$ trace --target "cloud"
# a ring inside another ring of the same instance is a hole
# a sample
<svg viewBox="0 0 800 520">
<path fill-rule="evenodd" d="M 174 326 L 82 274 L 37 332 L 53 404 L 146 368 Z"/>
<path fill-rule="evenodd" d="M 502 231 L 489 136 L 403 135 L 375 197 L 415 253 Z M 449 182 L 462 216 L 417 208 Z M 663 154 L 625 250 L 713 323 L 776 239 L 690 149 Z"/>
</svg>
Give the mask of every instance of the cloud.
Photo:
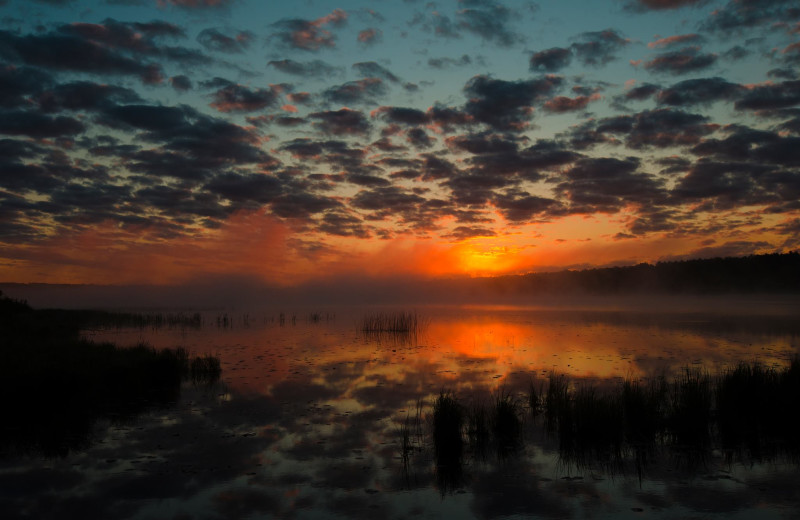
<svg viewBox="0 0 800 520">
<path fill-rule="evenodd" d="M 406 132 L 407 141 L 413 146 L 418 149 L 424 149 L 429 148 L 435 144 L 436 140 L 432 138 L 422 128 L 411 128 Z"/>
<path fill-rule="evenodd" d="M 175 90 L 180 91 L 187 91 L 192 89 L 192 83 L 188 76 L 184 75 L 178 75 L 170 78 L 170 83 Z"/>
<path fill-rule="evenodd" d="M 122 87 L 85 81 L 77 81 L 57 85 L 40 93 L 35 99 L 42 111 L 49 112 L 57 112 L 65 110 L 76 111 L 83 110 L 92 111 L 115 105 L 142 102 L 142 98 L 133 90 Z"/>
<path fill-rule="evenodd" d="M 701 53 L 700 47 L 695 46 L 693 47 L 687 47 L 679 51 L 665 52 L 644 63 L 644 68 L 655 73 L 685 74 L 706 69 L 714 65 L 719 57 L 715 54 L 709 53 Z"/>
<path fill-rule="evenodd" d="M 585 32 L 575 37 L 580 40 L 570 46 L 579 61 L 585 65 L 598 66 L 605 65 L 617 58 L 615 53 L 630 44 L 630 40 L 622 36 L 619 32 L 610 28 L 602 31 L 592 32 Z"/>
<path fill-rule="evenodd" d="M 313 123 L 314 127 L 325 133 L 335 135 L 360 135 L 367 134 L 371 128 L 368 121 L 364 116 L 362 112 L 345 108 L 335 111 L 329 111 L 310 113 L 308 117 L 317 121 Z"/>
<path fill-rule="evenodd" d="M 503 131 L 524 129 L 531 117 L 532 108 L 534 104 L 543 100 L 563 85 L 563 78 L 556 76 L 548 76 L 530 80 L 508 81 L 496 79 L 487 76 L 479 75 L 470 79 L 464 87 L 465 94 L 468 100 L 463 110 L 477 122 L 483 123 L 495 129 Z"/>
<path fill-rule="evenodd" d="M 630 157 L 622 160 L 614 158 L 601 157 L 579 159 L 572 168 L 565 171 L 562 177 L 566 179 L 557 184 L 555 192 L 567 198 L 570 203 L 570 211 L 576 213 L 615 212 L 632 203 L 651 206 L 667 198 L 663 182 L 654 176 L 638 172 L 640 162 L 638 158 Z"/>
<path fill-rule="evenodd" d="M 86 128 L 79 120 L 64 116 L 49 116 L 34 112 L 18 110 L 1 110 L 0 115 L 0 134 L 13 135 L 23 135 L 36 138 L 71 136 L 84 132 Z"/>
<path fill-rule="evenodd" d="M 516 223 L 527 222 L 533 221 L 537 219 L 546 220 L 554 214 L 562 213 L 564 209 L 562 203 L 553 199 L 532 195 L 527 192 L 518 190 L 510 190 L 502 194 L 495 195 L 492 199 L 492 203 L 501 213 L 506 220 Z"/>
<path fill-rule="evenodd" d="M 232 54 L 237 53 L 241 53 L 248 49 L 255 35 L 248 31 L 239 32 L 233 37 L 224 34 L 218 30 L 213 28 L 202 30 L 197 37 L 197 41 L 208 50 Z"/>
<path fill-rule="evenodd" d="M 555 47 L 549 49 L 537 52 L 532 55 L 530 59 L 530 70 L 538 72 L 556 72 L 564 68 L 570 64 L 572 57 L 572 50 L 569 48 L 563 48 Z"/>
<path fill-rule="evenodd" d="M 420 110 L 414 108 L 382 106 L 372 112 L 372 117 L 380 117 L 387 122 L 406 125 L 422 125 L 430 121 L 429 114 Z"/>
<path fill-rule="evenodd" d="M 655 94 L 660 91 L 660 87 L 657 85 L 649 83 L 645 83 L 645 84 L 632 88 L 625 93 L 624 99 L 628 101 L 632 100 L 639 101 L 645 100 L 651 97 Z"/>
<path fill-rule="evenodd" d="M 344 25 L 348 17 L 347 13 L 341 9 L 334 9 L 330 14 L 312 21 L 301 19 L 288 19 L 277 22 L 271 25 L 277 30 L 271 35 L 284 45 L 297 49 L 314 52 L 326 47 L 335 47 L 336 37 L 329 31 L 321 27 L 329 25 L 336 27 Z"/>
<path fill-rule="evenodd" d="M 714 102 L 722 100 L 731 101 L 735 99 L 745 90 L 741 85 L 730 82 L 720 77 L 712 77 L 682 81 L 660 91 L 656 97 L 658 104 L 674 106 L 709 105 Z"/>
<path fill-rule="evenodd" d="M 800 104 L 800 81 L 792 80 L 775 84 L 767 83 L 748 87 L 747 92 L 738 100 L 734 103 L 734 107 L 739 110 L 767 110 L 791 107 Z"/>
<path fill-rule="evenodd" d="M 186 9 L 212 9 L 225 7 L 233 3 L 233 0 L 156 0 L 161 5 L 170 5 Z"/>
<path fill-rule="evenodd" d="M 363 104 L 377 104 L 377 98 L 384 96 L 388 93 L 388 89 L 384 83 L 380 78 L 371 77 L 360 80 L 353 81 L 331 87 L 322 92 L 322 97 L 331 103 L 335 103 L 344 105 Z"/>
<path fill-rule="evenodd" d="M 324 78 L 333 75 L 339 75 L 343 73 L 343 68 L 333 66 L 321 60 L 315 60 L 307 62 L 300 62 L 289 59 L 277 60 L 269 61 L 267 65 L 275 68 L 285 73 L 297 76 L 306 77 L 311 77 Z"/>
<path fill-rule="evenodd" d="M 268 89 L 256 88 L 249 88 L 245 86 L 232 83 L 217 90 L 213 95 L 214 101 L 209 105 L 220 112 L 246 112 L 260 110 L 269 107 L 274 107 L 285 89 L 281 86 L 277 85 L 270 85 Z"/>
<path fill-rule="evenodd" d="M 365 46 L 369 46 L 374 45 L 380 42 L 382 38 L 382 33 L 379 29 L 375 28 L 369 28 L 359 32 L 357 36 L 357 41 Z"/>
<path fill-rule="evenodd" d="M 563 113 L 573 111 L 583 110 L 588 106 L 589 102 L 597 100 L 601 98 L 600 94 L 595 94 L 591 96 L 579 96 L 575 98 L 571 98 L 563 96 L 559 96 L 549 99 L 544 105 L 545 110 L 555 113 Z"/>
<path fill-rule="evenodd" d="M 462 7 L 457 13 L 458 26 L 463 29 L 479 36 L 485 40 L 507 48 L 520 41 L 521 37 L 509 28 L 509 24 L 512 19 L 512 11 L 502 4 L 484 0 L 460 0 Z"/>
<path fill-rule="evenodd" d="M 652 10 L 660 11 L 661 10 L 670 10 L 677 9 L 689 6 L 694 7 L 700 6 L 706 4 L 708 0 L 631 0 L 626 2 L 625 7 L 627 9 L 636 12 L 646 12 Z"/>
<path fill-rule="evenodd" d="M 748 0 L 744 1 L 730 0 L 724 7 L 714 10 L 711 14 L 700 26 L 701 30 L 712 32 L 721 32 L 725 33 L 738 32 L 742 30 L 768 24 L 776 20 L 782 20 L 791 19 L 791 9 L 796 7 L 796 3 L 792 0 Z"/>
<path fill-rule="evenodd" d="M 704 43 L 705 39 L 700 34 L 692 33 L 661 38 L 647 44 L 647 47 L 652 49 L 656 48 L 669 48 L 677 45 L 694 44 Z"/>
<path fill-rule="evenodd" d="M 387 69 L 374 61 L 370 61 L 368 62 L 360 62 L 353 64 L 352 68 L 354 69 L 363 77 L 382 78 L 394 82 L 399 82 L 400 80 L 397 76 Z"/>
<path fill-rule="evenodd" d="M 128 75 L 138 76 L 146 83 L 159 83 L 162 78 L 161 66 L 154 63 L 144 63 L 140 60 L 127 57 L 113 49 L 80 37 L 49 33 L 41 35 L 18 36 L 7 31 L 0 31 L 0 55 L 8 60 L 51 69 L 93 73 L 97 74 Z"/>
<path fill-rule="evenodd" d="M 429 58 L 427 63 L 429 67 L 440 70 L 446 69 L 450 67 L 470 66 L 473 62 L 472 58 L 468 55 L 464 53 L 459 59 L 446 57 L 436 58 Z"/>
</svg>

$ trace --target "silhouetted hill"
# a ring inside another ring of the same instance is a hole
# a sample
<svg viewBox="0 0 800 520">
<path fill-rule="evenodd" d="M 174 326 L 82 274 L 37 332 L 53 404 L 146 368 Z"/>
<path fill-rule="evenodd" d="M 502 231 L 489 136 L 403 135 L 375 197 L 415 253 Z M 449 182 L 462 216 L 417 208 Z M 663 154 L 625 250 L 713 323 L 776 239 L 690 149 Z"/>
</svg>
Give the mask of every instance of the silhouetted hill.
<svg viewBox="0 0 800 520">
<path fill-rule="evenodd" d="M 654 265 L 645 263 L 626 267 L 617 267 L 508 276 L 480 279 L 482 283 L 493 290 L 509 294 L 518 293 L 550 293 L 581 292 L 597 294 L 617 294 L 646 292 L 698 294 L 747 293 L 800 293 L 800 252 L 771 254 L 665 262 L 659 262 Z"/>
</svg>

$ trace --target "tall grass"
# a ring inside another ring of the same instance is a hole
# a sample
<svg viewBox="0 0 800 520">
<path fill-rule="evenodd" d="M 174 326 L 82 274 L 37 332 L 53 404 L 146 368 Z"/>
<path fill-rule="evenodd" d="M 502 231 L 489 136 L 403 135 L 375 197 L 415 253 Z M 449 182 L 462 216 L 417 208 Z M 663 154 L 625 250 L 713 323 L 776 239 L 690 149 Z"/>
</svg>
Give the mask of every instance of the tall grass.
<svg viewBox="0 0 800 520">
<path fill-rule="evenodd" d="M 0 342 L 0 394 L 3 398 L 4 428 L 0 428 L 0 452 L 11 449 L 41 453 L 48 457 L 63 456 L 73 450 L 85 447 L 89 441 L 93 424 L 100 419 L 125 420 L 153 407 L 167 406 L 177 401 L 182 381 L 190 379 L 196 382 L 210 383 L 219 378 L 221 371 L 219 360 L 210 356 L 191 358 L 185 349 L 156 349 L 143 343 L 125 349 L 109 343 L 94 343 L 78 337 L 86 324 L 75 317 L 93 315 L 63 311 L 37 311 L 25 306 L 3 304 L 0 298 L 0 328 L 3 336 Z"/>
<path fill-rule="evenodd" d="M 443 495 L 461 486 L 463 473 L 462 466 L 463 444 L 464 410 L 462 406 L 452 393 L 443 390 L 433 403 L 433 435 L 436 466 L 437 481 L 440 491 Z"/>
<path fill-rule="evenodd" d="M 405 311 L 398 311 L 396 312 L 373 312 L 364 315 L 362 319 L 361 330 L 368 333 L 383 332 L 421 333 L 426 323 L 424 319 L 414 311 L 409 312 Z"/>
</svg>

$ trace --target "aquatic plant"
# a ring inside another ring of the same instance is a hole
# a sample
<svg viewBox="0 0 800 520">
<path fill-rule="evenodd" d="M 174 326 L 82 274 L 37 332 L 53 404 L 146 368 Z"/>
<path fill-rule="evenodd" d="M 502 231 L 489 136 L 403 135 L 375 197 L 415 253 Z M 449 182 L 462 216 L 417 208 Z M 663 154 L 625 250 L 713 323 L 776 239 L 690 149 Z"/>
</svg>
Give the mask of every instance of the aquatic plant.
<svg viewBox="0 0 800 520">
<path fill-rule="evenodd" d="M 498 455 L 502 458 L 509 452 L 517 449 L 520 443 L 522 423 L 520 418 L 521 412 L 521 407 L 519 401 L 511 394 L 506 393 L 502 388 L 496 396 L 493 409 L 492 424 L 493 429 L 497 446 Z"/>
<path fill-rule="evenodd" d="M 471 451 L 479 458 L 485 459 L 488 451 L 490 436 L 490 418 L 488 410 L 484 400 L 474 400 L 466 410 L 467 424 L 467 437 Z"/>
<path fill-rule="evenodd" d="M 462 406 L 451 392 L 442 390 L 433 403 L 433 434 L 437 479 L 440 491 L 443 495 L 461 486 L 463 472 L 462 467 L 464 411 Z"/>
<path fill-rule="evenodd" d="M 364 332 L 384 332 L 407 333 L 417 333 L 421 332 L 425 325 L 425 320 L 414 311 L 409 312 L 403 311 L 395 312 L 374 312 L 363 315 L 361 329 Z"/>
</svg>

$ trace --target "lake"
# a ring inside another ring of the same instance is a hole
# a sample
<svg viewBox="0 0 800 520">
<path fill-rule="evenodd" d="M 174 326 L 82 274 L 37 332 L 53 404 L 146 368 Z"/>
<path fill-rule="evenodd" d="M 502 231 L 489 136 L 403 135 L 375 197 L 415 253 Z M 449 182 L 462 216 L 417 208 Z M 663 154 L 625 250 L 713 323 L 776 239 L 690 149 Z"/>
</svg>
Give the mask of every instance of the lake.
<svg viewBox="0 0 800 520">
<path fill-rule="evenodd" d="M 675 310 L 645 305 L 563 307 L 459 306 L 381 308 L 225 309 L 201 311 L 202 326 L 87 330 L 84 336 L 125 345 L 145 341 L 156 347 L 184 347 L 194 353 L 220 356 L 223 378 L 215 384 L 184 384 L 177 402 L 152 407 L 139 416 L 97 421 L 82 447 L 55 458 L 32 453 L 7 455 L 0 462 L 0 518 L 225 518 L 619 518 L 662 517 L 789 518 L 800 514 L 800 468 L 795 445 L 761 451 L 724 449 L 714 426 L 706 444 L 692 445 L 661 437 L 644 451 L 627 443 L 611 456 L 596 444 L 574 444 L 582 449 L 565 451 L 563 438 L 537 407 L 546 407 L 543 399 L 553 374 L 564 375 L 571 391 L 590 389 L 614 393 L 627 382 L 670 381 L 684 373 L 721 374 L 743 361 L 783 371 L 800 352 L 800 324 L 797 303 L 765 299 L 715 312 L 719 305 L 699 300 Z M 464 415 L 457 454 L 442 453 L 433 408 L 444 405 L 443 396 L 458 404 Z M 371 312 L 415 312 L 422 325 L 412 332 L 363 332 L 363 318 Z M 476 409 L 491 412 L 502 400 L 520 421 L 512 439 L 494 426 L 481 443 Z"/>
</svg>

